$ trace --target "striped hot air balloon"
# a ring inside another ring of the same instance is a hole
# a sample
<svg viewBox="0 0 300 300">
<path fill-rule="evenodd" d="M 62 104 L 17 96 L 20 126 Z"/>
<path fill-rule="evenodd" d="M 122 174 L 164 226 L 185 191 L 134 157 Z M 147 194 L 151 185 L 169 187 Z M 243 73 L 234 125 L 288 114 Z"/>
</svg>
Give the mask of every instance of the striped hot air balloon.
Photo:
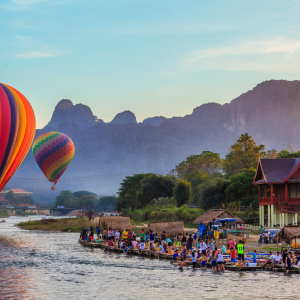
<svg viewBox="0 0 300 300">
<path fill-rule="evenodd" d="M 26 156 L 30 148 L 34 138 L 36 128 L 36 124 L 34 112 L 28 100 L 19 91 L 8 85 L 0 83 L 0 191 L 4 188 L 7 183 L 21 164 Z"/>
<path fill-rule="evenodd" d="M 56 184 L 59 179 L 67 168 L 71 161 L 74 155 L 75 149 L 74 145 L 71 139 L 65 134 L 53 131 L 45 133 L 36 138 L 33 144 L 32 149 L 33 155 L 36 162 L 49 181 Z M 53 191 L 55 189 L 53 185 L 52 187 Z"/>
</svg>

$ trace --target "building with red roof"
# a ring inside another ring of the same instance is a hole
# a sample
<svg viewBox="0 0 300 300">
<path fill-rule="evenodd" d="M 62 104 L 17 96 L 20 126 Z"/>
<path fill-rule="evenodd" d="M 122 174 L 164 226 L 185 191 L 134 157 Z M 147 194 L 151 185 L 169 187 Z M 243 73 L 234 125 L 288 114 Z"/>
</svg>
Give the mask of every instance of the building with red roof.
<svg viewBox="0 0 300 300">
<path fill-rule="evenodd" d="M 9 205 L 9 201 L 0 196 L 0 209 L 4 209 Z"/>
<path fill-rule="evenodd" d="M 281 227 L 291 224 L 297 224 L 298 220 L 298 213 L 300 213 L 298 206 L 300 203 L 300 158 L 293 159 L 259 159 L 256 174 L 253 183 L 254 185 L 258 185 L 259 189 L 259 201 L 260 225 L 264 226 L 264 218 L 265 210 L 267 210 L 268 220 L 268 226 L 273 227 L 278 224 Z"/>
</svg>

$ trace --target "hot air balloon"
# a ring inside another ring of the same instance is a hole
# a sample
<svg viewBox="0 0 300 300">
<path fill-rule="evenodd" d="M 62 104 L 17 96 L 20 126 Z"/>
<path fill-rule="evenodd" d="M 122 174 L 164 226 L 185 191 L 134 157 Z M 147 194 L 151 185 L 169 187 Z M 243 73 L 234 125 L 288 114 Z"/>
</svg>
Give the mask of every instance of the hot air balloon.
<svg viewBox="0 0 300 300">
<path fill-rule="evenodd" d="M 75 149 L 74 145 L 71 139 L 66 135 L 62 133 L 52 131 L 43 134 L 36 138 L 32 146 L 32 150 L 34 158 L 38 165 L 49 181 L 54 183 L 51 189 L 55 190 L 54 186 L 67 168 L 71 161 L 74 155 Z"/>
<path fill-rule="evenodd" d="M 19 91 L 8 85 L 0 83 L 0 191 L 1 191 L 21 164 L 26 156 L 30 148 L 34 138 L 36 126 L 36 124 L 34 112 L 29 102 Z"/>
</svg>

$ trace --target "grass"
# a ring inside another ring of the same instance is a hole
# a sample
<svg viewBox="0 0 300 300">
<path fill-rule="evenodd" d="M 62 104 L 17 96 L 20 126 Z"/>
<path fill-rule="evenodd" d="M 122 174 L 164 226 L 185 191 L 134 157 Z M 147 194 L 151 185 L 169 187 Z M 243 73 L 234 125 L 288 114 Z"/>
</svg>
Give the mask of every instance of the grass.
<svg viewBox="0 0 300 300">
<path fill-rule="evenodd" d="M 5 217 L 9 217 L 9 215 L 5 212 L 7 211 L 2 211 L 1 209 L 0 214 L 0 218 Z"/>
<path fill-rule="evenodd" d="M 85 227 L 89 228 L 88 227 L 93 224 L 87 219 L 89 218 L 64 218 L 62 219 L 44 219 L 35 221 L 21 222 L 16 225 L 23 229 L 30 230 L 40 230 L 51 231 L 72 232 L 81 232 L 84 226 Z"/>
</svg>

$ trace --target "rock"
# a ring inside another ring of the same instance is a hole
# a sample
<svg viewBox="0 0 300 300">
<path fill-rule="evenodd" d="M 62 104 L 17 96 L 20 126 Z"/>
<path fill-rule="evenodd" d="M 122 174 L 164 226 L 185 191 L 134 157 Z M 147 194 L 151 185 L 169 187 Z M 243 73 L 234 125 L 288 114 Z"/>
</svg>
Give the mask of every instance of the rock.
<svg viewBox="0 0 300 300">
<path fill-rule="evenodd" d="M 136 124 L 137 122 L 135 115 L 130 111 L 127 110 L 127 111 L 122 112 L 117 114 L 114 118 L 110 123 L 113 124 L 127 124 L 131 123 Z"/>
<path fill-rule="evenodd" d="M 143 124 L 149 125 L 155 127 L 157 127 L 161 125 L 161 123 L 163 123 L 166 119 L 167 121 L 167 118 L 162 116 L 157 116 L 155 117 L 151 117 L 144 120 L 143 119 Z"/>
<path fill-rule="evenodd" d="M 93 126 L 100 121 L 93 114 L 91 110 L 88 106 L 82 104 L 78 104 L 74 105 L 70 100 L 64 99 L 59 102 L 55 108 L 54 112 L 50 121 L 46 127 L 56 129 L 62 124 L 66 122 L 77 125 L 83 130 Z M 100 122 L 104 122 L 101 119 Z"/>
</svg>

